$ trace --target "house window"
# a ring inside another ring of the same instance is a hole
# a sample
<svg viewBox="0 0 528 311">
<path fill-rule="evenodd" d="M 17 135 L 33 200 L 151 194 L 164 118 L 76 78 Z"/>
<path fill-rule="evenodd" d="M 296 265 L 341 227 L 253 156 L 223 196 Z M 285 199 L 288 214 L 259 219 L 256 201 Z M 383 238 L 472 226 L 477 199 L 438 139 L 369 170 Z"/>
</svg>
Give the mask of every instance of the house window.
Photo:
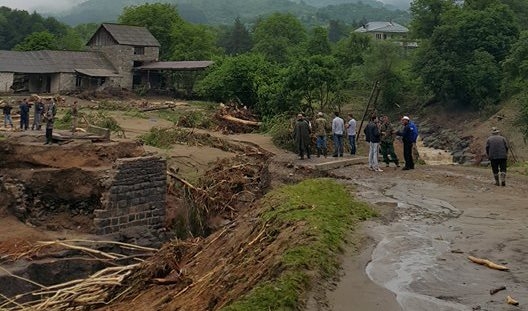
<svg viewBox="0 0 528 311">
<path fill-rule="evenodd" d="M 145 53 L 144 47 L 134 47 L 134 55 L 144 55 Z"/>
<path fill-rule="evenodd" d="M 77 87 L 81 87 L 82 85 L 82 77 L 80 75 L 76 75 L 75 86 Z"/>
<path fill-rule="evenodd" d="M 380 34 L 376 34 L 376 39 L 382 39 L 382 35 Z"/>
</svg>

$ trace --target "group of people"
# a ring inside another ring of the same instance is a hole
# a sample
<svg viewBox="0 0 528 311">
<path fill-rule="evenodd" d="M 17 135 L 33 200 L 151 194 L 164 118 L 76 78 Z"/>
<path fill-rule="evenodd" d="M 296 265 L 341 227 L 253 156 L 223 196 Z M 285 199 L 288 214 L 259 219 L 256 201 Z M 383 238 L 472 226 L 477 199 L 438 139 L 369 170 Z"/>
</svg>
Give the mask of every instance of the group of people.
<svg viewBox="0 0 528 311">
<path fill-rule="evenodd" d="M 30 112 L 32 108 L 34 112 L 33 119 L 33 123 L 31 126 L 31 130 L 35 130 L 40 131 L 42 127 L 42 122 L 45 121 L 46 139 L 45 144 L 51 144 L 55 119 L 57 111 L 56 101 L 52 98 L 46 98 L 43 100 L 39 99 L 32 103 L 25 98 L 19 103 L 20 125 L 20 130 L 24 131 L 29 129 Z M 11 113 L 12 115 L 13 106 L 8 102 L 3 104 L 4 127 L 9 126 L 14 129 Z M 72 120 L 72 132 L 74 132 L 76 127 L 78 110 L 76 101 L 75 100 L 71 108 Z M 12 104 L 17 104 L 13 100 Z"/>
<path fill-rule="evenodd" d="M 299 159 L 310 158 L 311 152 L 311 134 L 314 133 L 316 137 L 316 143 L 317 157 L 323 156 L 327 157 L 327 136 L 330 129 L 334 146 L 332 157 L 343 157 L 344 151 L 344 135 L 348 138 L 348 142 L 350 146 L 350 155 L 356 155 L 357 122 L 352 113 L 348 114 L 348 118 L 346 122 L 340 116 L 336 111 L 330 125 L 322 112 L 319 112 L 313 126 L 303 113 L 299 114 L 298 113 L 293 135 Z M 373 115 L 364 130 L 366 142 L 369 144 L 369 169 L 375 171 L 382 171 L 378 162 L 378 154 L 380 150 L 387 167 L 393 162 L 398 167 L 400 167 L 399 160 L 394 150 L 394 142 L 395 136 L 401 136 L 404 148 L 405 165 L 403 170 L 407 170 L 414 169 L 414 162 L 412 156 L 412 149 L 416 139 L 413 135 L 412 124 L 407 116 L 402 117 L 402 129 L 399 131 L 395 131 L 387 116 L 378 117 Z"/>
<path fill-rule="evenodd" d="M 306 118 L 304 114 L 298 114 L 296 123 L 294 129 L 293 136 L 298 154 L 301 159 L 306 155 L 309 160 L 311 152 L 311 134 L 314 133 L 316 137 L 316 145 L 317 157 L 323 156 L 327 158 L 327 139 L 328 131 L 331 129 L 334 147 L 333 157 L 343 157 L 344 151 L 344 143 L 343 143 L 345 132 L 350 144 L 350 152 L 353 156 L 356 152 L 356 121 L 351 113 L 346 124 L 344 120 L 340 117 L 338 112 L 334 112 L 334 117 L 330 125 L 322 112 L 319 112 L 313 126 L 310 121 Z"/>
</svg>

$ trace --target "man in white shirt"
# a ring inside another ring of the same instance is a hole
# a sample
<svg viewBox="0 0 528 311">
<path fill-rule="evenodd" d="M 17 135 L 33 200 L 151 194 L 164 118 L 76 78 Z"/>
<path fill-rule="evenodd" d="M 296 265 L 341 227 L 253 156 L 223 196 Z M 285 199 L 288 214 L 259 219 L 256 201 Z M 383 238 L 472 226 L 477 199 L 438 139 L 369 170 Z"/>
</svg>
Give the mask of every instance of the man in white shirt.
<svg viewBox="0 0 528 311">
<path fill-rule="evenodd" d="M 339 112 L 334 112 L 335 116 L 332 122 L 332 129 L 334 145 L 334 150 L 333 157 L 342 157 L 343 155 L 343 136 L 345 128 L 344 121 L 343 119 L 339 117 Z"/>
<path fill-rule="evenodd" d="M 356 153 L 356 141 L 355 143 L 356 137 L 356 121 L 354 118 L 352 113 L 348 113 L 349 120 L 347 124 L 346 123 L 348 139 L 350 144 L 350 151 L 351 155 L 355 155 Z"/>
</svg>

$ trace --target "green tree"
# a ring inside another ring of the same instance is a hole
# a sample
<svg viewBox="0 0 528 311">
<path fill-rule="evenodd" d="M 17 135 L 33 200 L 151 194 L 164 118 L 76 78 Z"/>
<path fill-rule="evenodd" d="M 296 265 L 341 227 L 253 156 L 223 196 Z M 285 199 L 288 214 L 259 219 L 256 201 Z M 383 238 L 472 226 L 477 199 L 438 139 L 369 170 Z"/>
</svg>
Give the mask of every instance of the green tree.
<svg viewBox="0 0 528 311">
<path fill-rule="evenodd" d="M 79 35 L 74 29 L 71 28 L 67 30 L 66 34 L 58 38 L 57 39 L 57 45 L 58 49 L 63 50 L 68 50 L 79 51 L 84 49 L 85 42 L 83 41 Z"/>
<path fill-rule="evenodd" d="M 210 60 L 221 53 L 220 49 L 216 45 L 216 40 L 215 33 L 206 26 L 202 25 L 196 25 L 185 22 L 173 26 L 170 39 L 171 44 L 170 55 L 171 59 L 180 60 Z"/>
<path fill-rule="evenodd" d="M 294 55 L 299 53 L 300 46 L 306 39 L 306 33 L 299 20 L 290 14 L 275 13 L 265 19 L 258 21 L 255 27 L 254 34 L 254 45 L 253 50 L 264 55 L 267 59 L 277 63 L 285 63 Z"/>
<path fill-rule="evenodd" d="M 119 16 L 118 21 L 123 24 L 141 26 L 146 27 L 160 43 L 160 58 L 167 59 L 174 53 L 171 50 L 172 44 L 173 30 L 175 25 L 182 25 L 184 22 L 179 15 L 177 9 L 174 4 L 160 3 L 147 3 L 142 5 L 125 7 L 122 14 Z"/>
<path fill-rule="evenodd" d="M 315 55 L 308 58 L 301 58 L 289 68 L 286 84 L 288 91 L 294 94 L 296 93 L 302 100 L 308 108 L 313 108 L 314 105 L 317 105 L 318 109 L 323 110 L 331 105 L 339 88 L 338 77 L 338 62 L 333 56 L 325 55 Z"/>
<path fill-rule="evenodd" d="M 502 91 L 505 96 L 510 96 L 528 88 L 528 31 L 523 31 L 520 36 L 519 40 L 513 45 L 511 51 L 502 64 L 503 76 L 502 87 Z"/>
<path fill-rule="evenodd" d="M 229 28 L 221 37 L 219 41 L 221 46 L 224 47 L 226 54 L 231 55 L 236 55 L 240 54 L 245 53 L 251 50 L 252 46 L 252 42 L 250 34 L 248 30 L 240 20 L 241 19 L 237 17 L 232 27 Z"/>
<path fill-rule="evenodd" d="M 328 39 L 328 33 L 326 29 L 322 27 L 313 28 L 310 36 L 307 42 L 306 46 L 306 50 L 308 55 L 327 55 L 331 54 L 331 48 L 330 43 Z"/>
<path fill-rule="evenodd" d="M 496 81 L 500 81 L 499 63 L 505 58 L 512 45 L 517 39 L 519 32 L 518 26 L 509 7 L 503 4 L 491 1 L 489 6 L 482 8 L 469 5 L 458 9 L 452 9 L 444 13 L 441 17 L 442 24 L 435 28 L 430 39 L 422 42 L 415 59 L 414 68 L 427 88 L 431 90 L 437 99 L 453 104 L 477 108 L 485 104 L 498 102 L 498 85 Z M 474 84 L 479 82 L 483 87 Z M 486 79 L 487 74 L 492 80 Z"/>
<path fill-rule="evenodd" d="M 342 23 L 341 21 L 335 20 L 330 20 L 328 24 L 328 38 L 330 42 L 335 43 L 346 37 L 348 32 L 350 31 L 347 26 Z"/>
<path fill-rule="evenodd" d="M 36 32 L 29 35 L 19 44 L 15 46 L 14 50 L 21 51 L 28 51 L 49 50 L 55 50 L 58 48 L 57 41 L 56 37 L 52 34 L 46 31 L 41 32 Z"/>
<path fill-rule="evenodd" d="M 410 8 L 412 19 L 410 25 L 412 34 L 416 38 L 423 38 L 425 39 L 430 37 L 437 26 L 441 25 L 441 19 L 443 14 L 447 11 L 454 8 L 453 0 L 412 0 Z"/>
<path fill-rule="evenodd" d="M 402 54 L 403 50 L 398 46 L 390 42 L 378 42 L 372 45 L 365 57 L 365 62 L 363 66 L 364 71 L 367 81 L 378 82 L 381 90 L 381 97 L 380 101 L 382 106 L 390 108 L 395 104 L 402 104 L 403 100 L 403 92 L 405 88 L 402 72 L 403 61 Z"/>
</svg>

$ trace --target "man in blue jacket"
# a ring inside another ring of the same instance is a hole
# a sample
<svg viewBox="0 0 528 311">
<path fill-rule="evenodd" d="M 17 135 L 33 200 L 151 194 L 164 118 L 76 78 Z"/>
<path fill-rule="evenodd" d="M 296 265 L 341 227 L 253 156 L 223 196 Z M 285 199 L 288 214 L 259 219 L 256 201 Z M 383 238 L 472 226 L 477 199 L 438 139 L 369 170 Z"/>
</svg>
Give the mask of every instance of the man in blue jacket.
<svg viewBox="0 0 528 311">
<path fill-rule="evenodd" d="M 404 116 L 401 121 L 403 126 L 403 129 L 397 132 L 397 135 L 402 137 L 405 165 L 402 170 L 409 170 L 414 169 L 414 163 L 412 154 L 413 142 L 413 132 L 409 124 L 410 120 L 408 116 Z"/>
</svg>

